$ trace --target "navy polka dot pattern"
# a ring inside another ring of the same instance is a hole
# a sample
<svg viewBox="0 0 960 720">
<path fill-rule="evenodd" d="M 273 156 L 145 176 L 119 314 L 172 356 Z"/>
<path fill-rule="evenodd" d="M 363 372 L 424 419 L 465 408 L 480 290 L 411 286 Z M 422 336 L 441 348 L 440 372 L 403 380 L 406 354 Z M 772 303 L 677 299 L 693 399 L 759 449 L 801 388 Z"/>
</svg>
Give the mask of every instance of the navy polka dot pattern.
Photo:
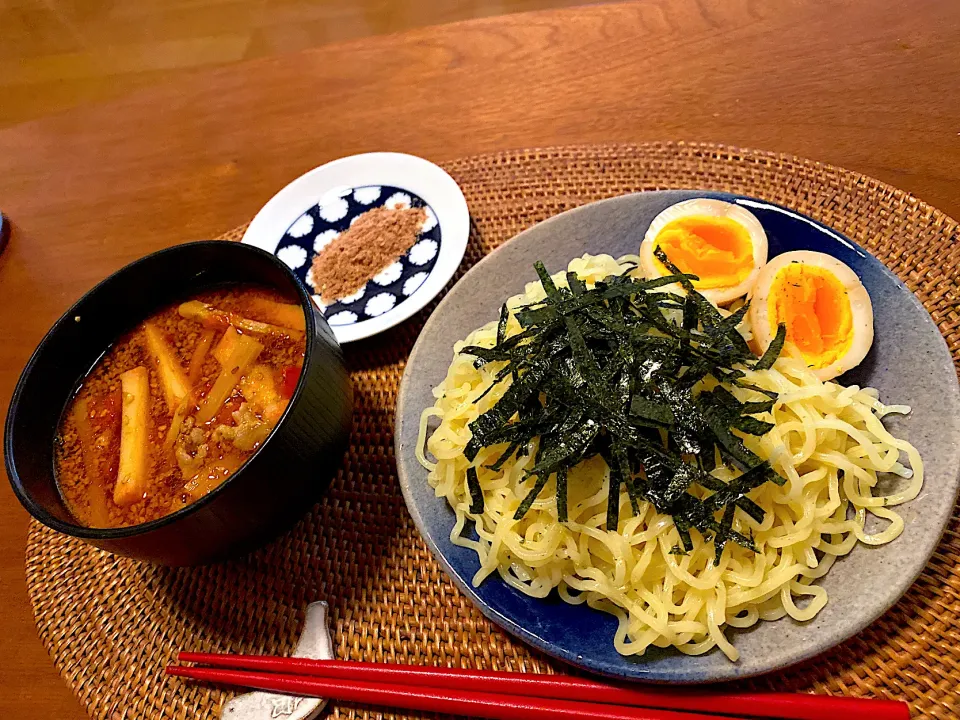
<svg viewBox="0 0 960 720">
<path fill-rule="evenodd" d="M 302 282 L 315 293 L 310 272 L 313 258 L 343 232 L 364 212 L 378 207 L 401 208 L 425 208 L 427 217 L 417 241 L 406 254 L 382 270 L 358 292 L 327 305 L 321 304 L 319 295 L 313 295 L 331 326 L 349 325 L 382 315 L 401 304 L 421 286 L 434 268 L 440 250 L 441 232 L 435 213 L 420 197 L 404 189 L 386 186 L 367 186 L 355 188 L 345 188 L 326 197 L 303 213 L 286 231 L 274 253 L 293 270 Z"/>
</svg>

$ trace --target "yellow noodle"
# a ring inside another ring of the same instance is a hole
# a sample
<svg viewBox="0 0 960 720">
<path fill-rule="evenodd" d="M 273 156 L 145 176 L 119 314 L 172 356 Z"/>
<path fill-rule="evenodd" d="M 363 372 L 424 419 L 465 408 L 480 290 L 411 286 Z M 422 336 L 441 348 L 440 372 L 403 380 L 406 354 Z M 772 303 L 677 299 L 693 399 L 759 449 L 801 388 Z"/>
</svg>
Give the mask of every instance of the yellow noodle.
<svg viewBox="0 0 960 720">
<path fill-rule="evenodd" d="M 553 477 L 521 521 L 512 517 L 529 488 L 521 482 L 536 453 L 536 442 L 495 472 L 487 467 L 505 447 L 484 448 L 474 462 L 486 503 L 482 515 L 471 514 L 463 450 L 472 435 L 467 424 L 497 403 L 509 386 L 508 380 L 490 389 L 498 362 L 475 368 L 472 357 L 457 354 L 464 345 L 494 346 L 497 326 L 491 322 L 457 345 L 446 379 L 434 390 L 435 404 L 423 412 L 417 454 L 437 495 L 445 497 L 456 514 L 450 541 L 476 551 L 481 566 L 472 580 L 476 585 L 495 573 L 511 586 L 531 596 L 544 597 L 555 589 L 564 601 L 609 611 L 619 622 L 612 641 L 620 654 L 640 655 L 649 647 L 672 647 L 696 656 L 717 647 L 733 661 L 740 655 L 725 635 L 724 627 L 748 628 L 761 621 L 789 616 L 799 621 L 811 620 L 828 602 L 826 591 L 811 582 L 825 575 L 838 557 L 848 554 L 858 542 L 882 545 L 901 534 L 904 522 L 892 507 L 916 497 L 923 483 L 923 464 L 914 446 L 891 435 L 880 422 L 886 414 L 910 412 L 908 407 L 882 405 L 875 390 L 818 381 L 798 360 L 783 358 L 771 370 L 746 372 L 746 382 L 780 395 L 773 410 L 757 416 L 775 425 L 765 437 L 743 436 L 746 446 L 768 462 L 787 480 L 781 488 L 769 482 L 749 494 L 767 513 L 761 524 L 737 509 L 733 529 L 754 535 L 757 553 L 729 542 L 716 565 L 714 545 L 693 530 L 694 550 L 682 556 L 674 554 L 680 538 L 671 518 L 644 501 L 634 517 L 625 491 L 621 497 L 621 521 L 617 531 L 605 530 L 609 470 L 598 456 L 571 469 L 568 480 L 568 523 L 558 522 Z M 589 286 L 613 273 L 636 273 L 637 257 L 582 256 L 568 265 Z M 904 489 L 883 498 L 873 494 L 881 471 L 910 478 Z M 541 285 L 536 281 L 506 303 L 510 309 L 545 298 Z M 737 388 L 732 390 L 742 402 L 764 399 L 755 392 Z M 737 474 L 721 465 L 713 474 L 726 482 Z M 519 324 L 511 314 L 507 335 L 519 332 Z M 566 286 L 564 273 L 553 276 L 557 286 Z M 467 531 L 473 522 L 477 540 Z M 424 445 L 436 462 L 424 456 Z M 440 423 L 430 432 L 432 418 Z M 748 338 L 751 329 L 739 328 Z"/>
</svg>

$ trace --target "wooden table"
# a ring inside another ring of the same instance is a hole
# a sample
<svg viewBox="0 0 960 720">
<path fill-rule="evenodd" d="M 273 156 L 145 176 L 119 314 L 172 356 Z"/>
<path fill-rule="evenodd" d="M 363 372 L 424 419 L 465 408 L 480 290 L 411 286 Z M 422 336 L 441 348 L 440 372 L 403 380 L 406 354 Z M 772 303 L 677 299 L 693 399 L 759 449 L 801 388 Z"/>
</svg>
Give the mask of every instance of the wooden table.
<svg viewBox="0 0 960 720">
<path fill-rule="evenodd" d="M 46 329 L 84 291 L 107 274 L 145 253 L 182 241 L 210 237 L 248 220 L 275 191 L 304 171 L 342 155 L 374 150 L 399 150 L 438 160 L 498 149 L 577 143 L 674 139 L 711 141 L 793 153 L 858 170 L 908 190 L 957 217 L 960 211 L 960 3 L 916 0 L 907 8 L 897 0 L 807 2 L 779 0 L 652 0 L 475 21 L 348 43 L 198 74 L 184 83 L 144 91 L 117 101 L 0 131 L 0 205 L 15 221 L 15 238 L 0 262 L 0 406 L 5 408 L 21 368 Z M 24 583 L 23 558 L 27 518 L 4 482 L 0 510 L 0 717 L 80 718 L 84 715 L 55 671 L 36 637 Z"/>
</svg>

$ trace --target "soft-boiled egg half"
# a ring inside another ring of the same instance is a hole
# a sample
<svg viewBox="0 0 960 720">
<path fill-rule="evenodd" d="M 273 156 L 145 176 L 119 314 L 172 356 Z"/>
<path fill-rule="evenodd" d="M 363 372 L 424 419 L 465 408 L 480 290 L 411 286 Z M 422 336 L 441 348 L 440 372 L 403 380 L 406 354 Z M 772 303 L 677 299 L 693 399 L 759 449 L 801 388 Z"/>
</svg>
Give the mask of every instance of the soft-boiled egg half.
<svg viewBox="0 0 960 720">
<path fill-rule="evenodd" d="M 832 256 L 812 251 L 792 251 L 777 256 L 760 271 L 752 292 L 749 312 L 757 353 L 764 352 L 776 334 L 779 323 L 786 325 L 785 353 L 801 357 L 821 380 L 829 380 L 858 365 L 870 349 L 874 337 L 872 304 L 867 291 L 853 270 Z"/>
<path fill-rule="evenodd" d="M 655 255 L 656 248 L 662 249 L 669 261 L 684 273 L 696 275 L 699 279 L 693 282 L 694 287 L 709 300 L 717 304 L 726 304 L 748 293 L 767 259 L 768 249 L 767 237 L 759 220 L 749 211 L 741 206 L 714 199 L 696 198 L 672 205 L 657 215 L 651 223 L 641 244 L 639 254 L 643 273 L 650 279 L 673 274 Z"/>
</svg>

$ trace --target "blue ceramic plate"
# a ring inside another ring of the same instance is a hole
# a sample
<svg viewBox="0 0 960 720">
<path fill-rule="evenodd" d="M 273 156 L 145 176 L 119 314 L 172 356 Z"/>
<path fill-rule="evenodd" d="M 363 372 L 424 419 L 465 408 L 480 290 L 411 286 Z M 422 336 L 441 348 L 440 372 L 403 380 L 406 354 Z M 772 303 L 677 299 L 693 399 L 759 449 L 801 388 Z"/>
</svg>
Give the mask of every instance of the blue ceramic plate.
<svg viewBox="0 0 960 720">
<path fill-rule="evenodd" d="M 795 212 L 761 201 L 717 192 L 669 191 L 634 194 L 596 203 L 559 215 L 526 231 L 481 261 L 450 291 L 428 321 L 411 354 L 400 389 L 395 440 L 400 480 L 407 505 L 426 542 L 460 589 L 494 622 L 544 652 L 588 670 L 625 679 L 678 683 L 702 683 L 757 675 L 804 660 L 853 636 L 894 604 L 918 576 L 937 544 L 956 500 L 960 462 L 960 393 L 951 356 L 935 324 L 913 294 L 876 259 L 837 232 Z M 768 234 L 770 257 L 791 250 L 817 250 L 837 257 L 855 270 L 871 295 L 875 316 L 875 341 L 864 363 L 840 379 L 843 383 L 875 386 L 885 401 L 912 405 L 913 414 L 888 420 L 891 431 L 913 443 L 924 457 L 926 478 L 920 497 L 900 508 L 906 524 L 903 535 L 891 544 L 877 548 L 860 546 L 832 568 L 821 583 L 831 598 L 819 616 L 804 624 L 787 618 L 774 622 L 763 622 L 746 631 L 728 629 L 728 636 L 741 652 L 741 660 L 732 664 L 718 649 L 694 658 L 672 650 L 654 649 L 639 657 L 623 657 L 615 651 L 612 640 L 617 622 L 612 616 L 583 606 L 569 606 L 554 594 L 542 601 L 521 594 L 494 576 L 475 589 L 470 582 L 479 565 L 475 554 L 448 541 L 455 515 L 444 499 L 436 497 L 414 455 L 421 411 L 432 404 L 431 390 L 445 377 L 455 342 L 474 329 L 496 318 L 501 303 L 534 279 L 533 261 L 542 259 L 552 273 L 565 268 L 571 259 L 584 253 L 620 255 L 635 253 L 651 220 L 668 205 L 695 197 L 710 197 L 743 204 L 758 217 Z"/>
</svg>

